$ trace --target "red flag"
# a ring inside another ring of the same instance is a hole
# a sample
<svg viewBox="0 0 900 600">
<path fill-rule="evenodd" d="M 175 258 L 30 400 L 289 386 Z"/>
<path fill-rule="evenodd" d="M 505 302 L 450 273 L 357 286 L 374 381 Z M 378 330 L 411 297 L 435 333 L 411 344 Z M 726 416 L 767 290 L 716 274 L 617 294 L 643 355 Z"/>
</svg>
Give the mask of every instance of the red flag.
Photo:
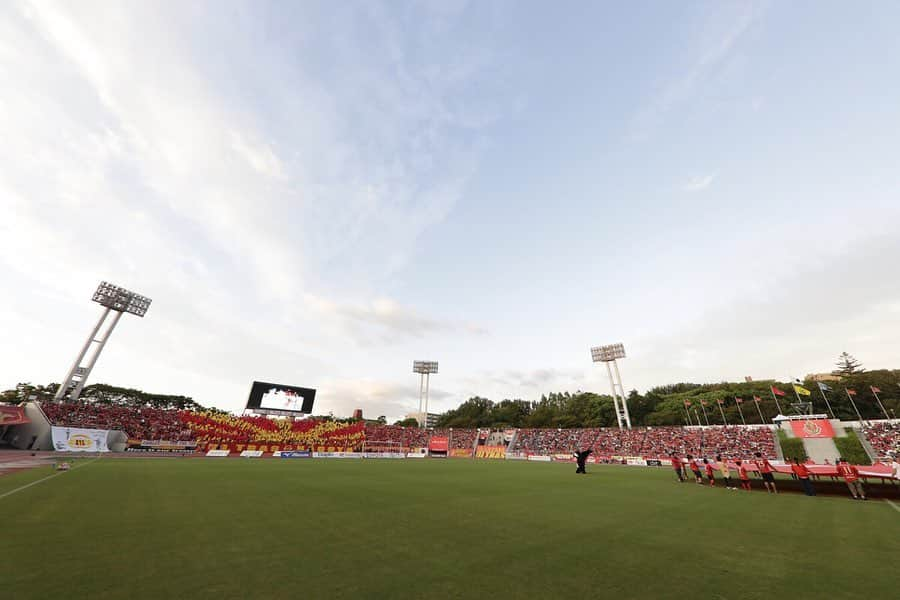
<svg viewBox="0 0 900 600">
<path fill-rule="evenodd" d="M 691 402 L 689 400 L 685 400 L 684 403 L 685 407 L 689 407 L 691 406 Z"/>
<path fill-rule="evenodd" d="M 720 405 L 722 405 L 724 404 L 724 400 L 722 399 L 717 399 L 717 403 Z"/>
<path fill-rule="evenodd" d="M 735 402 L 738 403 L 738 404 L 743 402 L 742 398 L 738 397 L 735 397 Z"/>
<path fill-rule="evenodd" d="M 759 397 L 754 395 L 753 398 L 754 402 L 761 402 L 762 399 Z"/>
<path fill-rule="evenodd" d="M 708 404 L 706 400 L 701 400 L 701 404 L 705 407 L 706 406 L 708 406 Z"/>
<path fill-rule="evenodd" d="M 773 386 L 771 386 L 771 390 L 774 395 L 779 396 L 785 396 L 786 394 L 785 392 Z"/>
<path fill-rule="evenodd" d="M 850 389 L 846 389 L 848 395 L 852 396 L 856 396 L 857 394 L 858 393 L 854 390 Z"/>
<path fill-rule="evenodd" d="M 874 386 L 870 386 L 871 391 L 874 393 L 881 393 L 881 389 Z"/>
</svg>

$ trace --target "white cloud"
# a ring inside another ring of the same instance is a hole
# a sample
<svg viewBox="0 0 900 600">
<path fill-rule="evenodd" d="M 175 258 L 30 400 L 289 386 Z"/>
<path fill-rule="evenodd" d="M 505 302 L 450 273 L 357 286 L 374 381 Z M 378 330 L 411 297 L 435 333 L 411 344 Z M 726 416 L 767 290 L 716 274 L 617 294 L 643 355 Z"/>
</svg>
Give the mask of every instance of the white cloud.
<svg viewBox="0 0 900 600">
<path fill-rule="evenodd" d="M 409 51 L 389 16 L 376 11 L 368 16 L 337 10 L 326 34 L 304 15 L 293 15 L 299 28 L 335 46 L 312 58 L 297 51 L 292 38 L 259 47 L 247 30 L 266 27 L 250 4 L 237 36 L 227 14 L 193 21 L 175 5 L 36 3 L 5 4 L 0 10 L 0 70 L 5 74 L 0 103 L 0 278 L 45 299 L 30 306 L 13 297 L 0 300 L 2 311 L 18 315 L 5 335 L 23 338 L 38 330 L 54 338 L 52 359 L 35 346 L 29 356 L 5 346 L 0 353 L 6 386 L 20 379 L 57 380 L 85 334 L 94 310 L 86 299 L 101 278 L 133 288 L 155 299 L 146 320 L 123 323 L 96 370 L 94 379 L 194 395 L 199 402 L 237 409 L 250 379 L 274 379 L 310 385 L 360 377 L 343 365 L 354 350 L 343 341 L 348 330 L 400 339 L 434 333 L 467 335 L 481 326 L 423 314 L 379 292 L 390 275 L 407 264 L 421 233 L 447 217 L 478 165 L 478 132 L 487 122 L 455 96 L 483 74 L 483 64 L 443 54 L 426 61 Z M 367 19 L 378 33 L 363 46 L 354 33 Z M 197 42 L 201 37 L 218 49 L 212 57 Z M 446 28 L 452 15 L 437 16 L 435 23 Z M 442 78 L 443 59 L 455 67 Z M 323 76 L 309 74 L 326 65 Z"/>
<path fill-rule="evenodd" d="M 706 175 L 693 177 L 681 187 L 683 191 L 691 193 L 704 191 L 710 186 L 716 177 L 715 173 Z"/>
</svg>

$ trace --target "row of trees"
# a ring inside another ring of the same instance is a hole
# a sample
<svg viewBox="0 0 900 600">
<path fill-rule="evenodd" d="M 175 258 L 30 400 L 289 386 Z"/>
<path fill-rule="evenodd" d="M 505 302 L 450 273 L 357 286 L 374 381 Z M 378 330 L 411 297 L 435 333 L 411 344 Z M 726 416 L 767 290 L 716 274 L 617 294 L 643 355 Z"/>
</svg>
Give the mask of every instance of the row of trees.
<svg viewBox="0 0 900 600">
<path fill-rule="evenodd" d="M 724 382 L 716 384 L 679 383 L 656 387 L 643 394 L 633 389 L 628 396 L 628 408 L 633 425 L 681 425 L 702 423 L 723 424 L 723 417 L 728 424 L 741 424 L 742 420 L 748 424 L 768 422 L 779 413 L 778 403 L 783 413 L 792 414 L 790 404 L 797 401 L 791 382 L 769 380 L 749 382 Z M 437 423 L 439 427 L 563 427 L 607 427 L 617 425 L 612 396 L 578 391 L 546 394 L 537 401 L 507 399 L 497 402 L 478 396 L 469 399 L 456 408 L 441 415 Z M 833 390 L 825 393 L 836 417 L 847 421 L 858 418 L 844 389 L 856 390 L 855 403 L 863 419 L 885 418 L 871 388 L 880 389 L 879 397 L 891 417 L 900 413 L 900 370 L 877 370 L 855 373 L 827 383 Z M 800 399 L 813 402 L 814 412 L 828 414 L 828 407 L 816 381 L 808 380 L 801 384 L 813 393 Z M 771 391 L 772 385 L 788 394 L 776 401 Z M 740 408 L 735 398 L 742 398 Z M 724 401 L 720 412 L 718 400 Z M 762 399 L 757 406 L 754 397 Z"/>
<path fill-rule="evenodd" d="M 84 387 L 79 399 L 89 402 L 119 406 L 150 407 L 168 409 L 205 410 L 189 396 L 156 394 L 130 388 L 124 388 L 103 384 L 95 384 Z M 36 385 L 29 383 L 20 383 L 13 389 L 0 392 L 0 402 L 16 403 L 29 400 L 35 400 L 47 402 L 52 400 L 58 388 L 58 384 Z"/>
</svg>

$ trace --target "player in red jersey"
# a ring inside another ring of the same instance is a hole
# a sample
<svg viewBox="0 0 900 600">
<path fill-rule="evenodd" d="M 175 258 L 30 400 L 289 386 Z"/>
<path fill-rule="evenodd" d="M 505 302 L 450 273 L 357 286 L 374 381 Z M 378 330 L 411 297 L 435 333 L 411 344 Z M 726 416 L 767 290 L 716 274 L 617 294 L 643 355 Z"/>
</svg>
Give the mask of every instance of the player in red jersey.
<svg viewBox="0 0 900 600">
<path fill-rule="evenodd" d="M 705 471 L 709 484 L 711 487 L 715 485 L 714 472 L 713 466 L 709 462 L 705 457 L 703 461 Z"/>
<path fill-rule="evenodd" d="M 744 466 L 741 460 L 737 460 L 736 464 L 738 468 L 738 473 L 741 484 L 741 488 L 747 491 L 751 491 L 751 486 L 749 478 L 747 471 L 746 466 Z"/>
<path fill-rule="evenodd" d="M 671 464 L 679 481 L 680 482 L 684 482 L 683 464 L 681 459 L 677 455 L 674 451 L 671 454 Z"/>
<path fill-rule="evenodd" d="M 777 494 L 772 466 L 767 459 L 763 458 L 760 452 L 755 452 L 756 457 L 755 464 L 762 477 L 765 487 L 768 492 Z"/>
<path fill-rule="evenodd" d="M 806 465 L 800 462 L 798 458 L 794 457 L 791 467 L 792 471 L 797 477 L 800 482 L 805 494 L 808 496 L 816 496 L 815 491 L 810 480 L 810 472 Z"/>
<path fill-rule="evenodd" d="M 859 479 L 859 473 L 857 467 L 848 463 L 846 459 L 840 458 L 837 462 L 837 466 L 838 474 L 843 477 L 851 493 L 853 499 L 858 499 L 867 500 L 861 481 Z"/>
<path fill-rule="evenodd" d="M 690 469 L 693 473 L 697 484 L 702 484 L 702 478 L 699 466 L 696 460 L 691 456 L 693 455 L 687 454 L 688 461 L 688 465 Z"/>
</svg>

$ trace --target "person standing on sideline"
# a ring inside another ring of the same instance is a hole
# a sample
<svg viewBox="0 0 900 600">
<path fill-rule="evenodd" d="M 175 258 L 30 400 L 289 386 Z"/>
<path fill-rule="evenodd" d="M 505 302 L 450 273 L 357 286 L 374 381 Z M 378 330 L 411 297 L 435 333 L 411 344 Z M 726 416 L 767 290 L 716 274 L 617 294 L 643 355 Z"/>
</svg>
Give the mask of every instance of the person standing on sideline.
<svg viewBox="0 0 900 600">
<path fill-rule="evenodd" d="M 755 453 L 756 458 L 755 463 L 759 472 L 762 477 L 765 487 L 768 492 L 777 494 L 773 472 L 773 468 L 767 459 L 763 458 L 760 452 Z"/>
<path fill-rule="evenodd" d="M 582 451 L 578 451 L 572 452 L 576 459 L 577 465 L 576 473 L 586 474 L 585 466 L 587 458 L 593 451 L 589 449 Z"/>
<path fill-rule="evenodd" d="M 805 494 L 808 496 L 816 496 L 815 491 L 810 480 L 810 473 L 806 465 L 801 463 L 797 457 L 793 457 L 793 464 L 791 467 L 793 473 L 800 482 Z"/>
<path fill-rule="evenodd" d="M 741 484 L 741 488 L 747 491 L 751 491 L 751 484 L 748 475 L 746 467 L 743 465 L 741 460 L 737 460 L 736 464 L 738 467 L 738 473 Z"/>
<path fill-rule="evenodd" d="M 713 467 L 705 457 L 703 461 L 705 472 L 710 486 L 713 487 L 715 486 L 714 471 Z"/>
<path fill-rule="evenodd" d="M 674 450 L 671 455 L 671 464 L 679 481 L 680 482 L 684 482 L 684 477 L 682 460 L 678 457 Z"/>
<path fill-rule="evenodd" d="M 851 493 L 853 499 L 861 499 L 865 501 L 867 498 L 862 483 L 859 479 L 859 473 L 857 467 L 848 463 L 847 459 L 839 458 L 837 464 L 838 474 L 842 476 L 845 481 L 847 486 Z"/>
<path fill-rule="evenodd" d="M 717 454 L 716 459 L 717 463 L 716 466 L 720 472 L 723 478 L 725 485 L 726 489 L 735 489 L 731 484 L 730 469 L 727 464 L 727 460 L 723 460 L 721 456 Z"/>
<path fill-rule="evenodd" d="M 687 456 L 688 460 L 688 466 L 694 475 L 697 484 L 702 484 L 702 478 L 700 470 L 699 465 L 692 455 L 688 454 Z"/>
</svg>

